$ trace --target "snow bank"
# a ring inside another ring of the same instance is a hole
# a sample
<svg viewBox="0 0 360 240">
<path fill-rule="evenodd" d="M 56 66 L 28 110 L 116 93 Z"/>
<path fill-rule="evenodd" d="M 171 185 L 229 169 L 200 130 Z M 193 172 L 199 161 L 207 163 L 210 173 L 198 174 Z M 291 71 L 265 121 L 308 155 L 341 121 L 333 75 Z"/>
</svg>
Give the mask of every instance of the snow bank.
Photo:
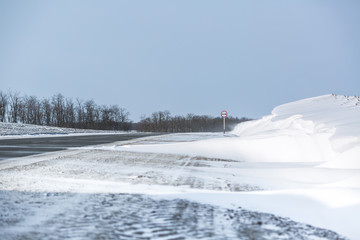
<svg viewBox="0 0 360 240">
<path fill-rule="evenodd" d="M 287 157 L 288 161 L 319 161 L 326 162 L 320 167 L 360 169 L 360 97 L 353 97 L 330 95 L 306 99 L 282 105 L 277 107 L 273 110 L 271 115 L 255 121 L 241 124 L 237 126 L 233 133 L 243 139 L 260 139 L 257 149 L 253 150 L 263 151 L 264 143 L 275 153 L 280 152 Z M 264 138 L 270 141 L 264 142 Z M 267 160 L 277 160 L 267 158 Z"/>
<path fill-rule="evenodd" d="M 192 156 L 202 156 L 253 162 L 317 162 L 327 168 L 360 169 L 360 97 L 325 95 L 318 97 L 306 99 L 282 105 L 275 108 L 270 115 L 258 120 L 242 123 L 237 126 L 231 134 L 223 137 L 188 143 L 166 144 L 159 146 L 133 146 L 122 146 L 120 150 L 147 152 L 156 152 L 178 154 L 184 154 Z"/>
<path fill-rule="evenodd" d="M 30 137 L 47 136 L 69 135 L 69 134 L 73 135 L 94 134 L 112 134 L 127 133 L 122 131 L 113 131 L 84 129 L 66 128 L 55 127 L 47 126 L 35 125 L 31 124 L 13 123 L 0 122 L 0 139 L 19 138 Z"/>
</svg>

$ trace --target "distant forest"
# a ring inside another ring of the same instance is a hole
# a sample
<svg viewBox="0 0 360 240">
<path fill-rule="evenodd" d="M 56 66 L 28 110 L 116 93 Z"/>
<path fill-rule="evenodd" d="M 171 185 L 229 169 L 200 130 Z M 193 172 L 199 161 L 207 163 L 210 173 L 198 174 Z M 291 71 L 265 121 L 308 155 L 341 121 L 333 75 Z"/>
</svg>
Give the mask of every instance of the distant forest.
<svg viewBox="0 0 360 240">
<path fill-rule="evenodd" d="M 216 117 L 216 118 L 204 115 L 200 115 L 188 114 L 185 116 L 177 115 L 179 116 L 171 116 L 169 111 L 159 111 L 154 113 L 149 117 L 143 117 L 140 122 L 136 124 L 136 129 L 140 131 L 149 132 L 212 132 L 223 131 L 223 121 L 222 117 Z M 232 130 L 237 124 L 242 122 L 252 120 L 247 118 L 227 117 L 226 120 L 226 131 Z"/>
<path fill-rule="evenodd" d="M 134 124 L 129 118 L 130 113 L 127 110 L 116 105 L 107 106 L 105 105 L 98 105 L 92 100 L 85 101 L 77 99 L 74 101 L 70 98 L 66 98 L 61 94 L 57 94 L 49 98 L 40 99 L 35 96 L 22 96 L 17 92 L 12 92 L 6 93 L 0 90 L 0 122 L 20 123 L 60 127 L 86 129 L 111 130 L 121 130 L 125 131 L 134 130 L 146 132 L 199 132 L 222 131 L 222 117 L 209 117 L 211 116 L 189 114 L 185 116 L 171 116 L 170 111 L 160 111 L 152 113 L 149 117 L 143 116 L 140 122 Z M 227 131 L 231 130 L 236 124 L 252 119 L 228 117 L 226 120 Z"/>
</svg>

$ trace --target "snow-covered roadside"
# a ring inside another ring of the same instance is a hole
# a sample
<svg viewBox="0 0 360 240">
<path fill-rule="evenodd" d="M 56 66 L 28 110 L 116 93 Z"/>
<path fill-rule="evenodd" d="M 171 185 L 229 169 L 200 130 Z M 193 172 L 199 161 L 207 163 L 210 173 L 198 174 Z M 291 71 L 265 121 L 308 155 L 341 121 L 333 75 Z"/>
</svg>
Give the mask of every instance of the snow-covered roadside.
<svg viewBox="0 0 360 240">
<path fill-rule="evenodd" d="M 125 215 L 137 216 L 143 220 L 130 228 L 136 230 L 121 230 L 120 234 L 127 234 L 132 240 L 137 232 L 146 232 L 150 238 L 161 239 L 159 231 L 169 231 L 170 236 L 210 239 L 235 238 L 246 234 L 263 239 L 343 239 L 332 232 L 271 215 L 245 210 L 240 211 L 238 207 L 253 207 L 247 203 L 255 198 L 251 195 L 246 199 L 244 193 L 250 191 L 257 195 L 261 192 L 260 184 L 267 188 L 288 185 L 280 178 L 269 185 L 263 184 L 268 180 L 261 177 L 266 176 L 270 179 L 292 167 L 294 173 L 310 164 L 286 164 L 250 163 L 231 160 L 174 154 L 148 153 L 119 151 L 119 146 L 123 145 L 128 146 L 152 143 L 153 146 L 163 146 L 166 141 L 184 141 L 188 143 L 203 138 L 218 138 L 219 134 L 174 134 L 139 139 L 98 146 L 71 149 L 59 152 L 8 160 L 0 162 L 0 197 L 5 215 L 0 218 L 0 228 L 5 227 L 3 233 L 5 237 L 18 236 L 47 238 L 49 229 L 56 229 L 58 238 L 69 236 L 85 238 L 92 226 L 101 226 L 104 221 L 115 221 L 118 225 L 112 225 L 111 230 L 101 227 L 91 231 L 95 234 L 108 234 L 119 226 L 124 226 L 129 223 L 122 223 Z M 298 182 L 298 187 L 307 185 L 307 181 Z M 122 202 L 125 197 L 132 205 Z M 198 219 L 194 224 L 187 219 Z M 166 220 L 175 217 L 174 221 L 166 222 Z M 118 193 L 132 194 L 123 196 Z M 142 204 L 146 204 L 147 208 L 143 209 Z M 69 229 L 66 234 L 62 229 Z M 203 235 L 204 231 L 211 235 Z M 328 178 L 332 174 L 325 174 Z M 133 194 L 147 194 L 139 196 Z M 200 202 L 199 206 L 193 203 Z M 97 215 L 88 219 L 93 214 Z M 146 200 L 149 196 L 152 200 Z"/>
<path fill-rule="evenodd" d="M 152 143 L 152 147 L 165 146 L 165 141 L 183 141 L 190 143 L 194 140 L 213 138 L 218 138 L 219 134 L 174 134 L 133 140 L 100 146 L 72 149 L 60 152 L 9 160 L 0 163 L 0 188 L 4 191 L 36 192 L 41 193 L 58 192 L 84 194 L 106 194 L 111 193 L 146 194 L 159 202 L 163 199 L 174 201 L 179 198 L 228 209 L 236 209 L 240 206 L 247 209 L 278 214 L 285 217 L 291 217 L 295 220 L 309 224 L 309 215 L 302 218 L 291 213 L 307 212 L 314 215 L 318 213 L 315 208 L 318 204 L 313 198 L 307 198 L 302 195 L 296 197 L 286 189 L 294 188 L 299 191 L 313 185 L 316 181 L 320 186 L 324 182 L 333 181 L 347 175 L 348 170 L 338 171 L 331 169 L 321 170 L 308 163 L 266 163 L 237 161 L 226 159 L 176 154 L 150 153 L 132 152 L 120 150 L 121 146 L 139 145 Z M 314 222 L 314 226 L 328 228 L 334 224 Z M 309 176 L 321 174 L 319 176 L 305 179 L 301 176 L 306 172 Z M 327 213 L 330 208 L 322 208 Z M 278 189 L 278 191 L 268 190 L 263 189 Z M 293 207 L 297 210 L 288 212 Z M 323 219 L 318 216 L 314 219 Z M 285 193 L 280 191 L 285 188 Z M 309 212 L 305 209 L 314 210 Z"/>
<path fill-rule="evenodd" d="M 238 181 L 267 190 L 267 191 L 244 193 L 183 194 L 182 197 L 205 203 L 218 204 L 222 206 L 241 205 L 250 209 L 287 216 L 300 221 L 331 229 L 357 240 L 360 236 L 360 230 L 356 224 L 360 213 L 360 97 L 326 95 L 282 105 L 274 109 L 272 114 L 261 119 L 241 124 L 233 131 L 231 137 L 203 140 L 203 141 L 169 144 L 160 146 L 148 145 L 133 145 L 112 147 L 112 151 L 126 151 L 147 153 L 180 154 L 194 157 L 198 156 L 231 160 L 236 160 L 243 163 L 233 167 L 231 174 L 239 176 Z M 223 168 L 222 172 L 228 171 Z"/>
<path fill-rule="evenodd" d="M 8 123 L 0 122 L 0 139 L 26 138 L 39 137 L 50 137 L 54 136 L 54 137 L 71 135 L 74 136 L 94 134 L 125 134 L 128 132 L 120 131 L 110 131 L 98 130 L 84 129 L 66 128 L 62 128 L 46 126 L 33 125 L 29 124 L 13 123 Z"/>
<path fill-rule="evenodd" d="M 299 190 L 267 191 L 236 193 L 213 192 L 211 193 L 192 193 L 156 196 L 155 199 L 176 199 L 180 198 L 205 204 L 210 204 L 216 206 L 220 206 L 224 208 L 236 208 L 238 205 L 246 209 L 259 212 L 275 214 L 276 216 L 287 217 L 295 221 L 308 224 L 314 226 L 332 230 L 351 239 L 358 239 L 360 233 L 357 223 L 359 218 L 360 206 L 358 203 L 360 196 L 359 191 L 352 191 L 341 189 L 301 189 Z M 340 206 L 335 206 L 340 202 L 330 200 L 333 198 L 339 200 L 339 196 L 349 204 L 344 205 L 342 200 Z M 329 199 L 329 202 L 324 202 L 325 197 Z M 346 200 L 346 198 L 351 198 L 351 200 Z"/>
</svg>

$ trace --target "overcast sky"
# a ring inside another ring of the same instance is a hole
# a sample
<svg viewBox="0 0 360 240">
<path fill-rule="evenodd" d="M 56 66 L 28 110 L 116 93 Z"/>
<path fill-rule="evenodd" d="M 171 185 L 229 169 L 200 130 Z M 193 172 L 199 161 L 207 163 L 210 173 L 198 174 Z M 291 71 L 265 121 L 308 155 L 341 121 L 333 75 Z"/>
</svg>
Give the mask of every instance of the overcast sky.
<svg viewBox="0 0 360 240">
<path fill-rule="evenodd" d="M 22 94 L 49 97 L 58 92 L 69 98 L 92 99 L 99 104 L 117 104 L 128 109 L 133 120 L 138 121 L 141 114 L 149 114 L 154 111 L 169 110 L 173 115 L 191 113 L 218 116 L 224 108 L 233 116 L 244 116 L 257 118 L 271 113 L 272 108 L 280 104 L 304 98 L 330 93 L 360 96 L 360 1 L 303 0 L 293 1 L 286 0 L 240 1 L 188 1 L 184 0 L 172 1 L 88 1 L 25 1 L 0 1 L 0 91 L 18 91 Z"/>
</svg>

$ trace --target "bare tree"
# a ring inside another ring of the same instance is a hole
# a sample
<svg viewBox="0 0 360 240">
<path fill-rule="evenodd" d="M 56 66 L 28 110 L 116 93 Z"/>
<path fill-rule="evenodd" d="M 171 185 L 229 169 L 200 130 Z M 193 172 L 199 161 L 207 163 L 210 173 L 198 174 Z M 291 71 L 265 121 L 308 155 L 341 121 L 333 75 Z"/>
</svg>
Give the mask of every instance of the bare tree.
<svg viewBox="0 0 360 240">
<path fill-rule="evenodd" d="M 65 116 L 65 126 L 68 127 L 75 127 L 75 109 L 74 104 L 72 100 L 73 99 L 66 99 L 65 110 L 64 114 Z"/>
<path fill-rule="evenodd" d="M 36 118 L 38 118 L 40 114 L 37 112 L 39 111 L 38 104 L 38 100 L 35 96 L 31 96 L 29 97 L 25 96 L 23 99 L 22 104 L 21 118 L 23 123 L 34 124 L 39 124 L 40 120 Z"/>
<path fill-rule="evenodd" d="M 76 111 L 76 126 L 79 128 L 85 128 L 85 113 L 83 101 L 79 99 L 76 99 L 76 101 L 77 105 L 75 109 Z"/>
<path fill-rule="evenodd" d="M 92 128 L 94 126 L 95 120 L 95 110 L 96 106 L 94 101 L 93 100 L 89 100 L 85 102 L 84 105 L 86 113 L 85 117 L 86 121 L 86 128 Z"/>
<path fill-rule="evenodd" d="M 5 93 L 1 91 L 0 92 L 0 122 L 5 122 L 6 120 L 6 115 L 8 104 L 8 95 Z"/>
<path fill-rule="evenodd" d="M 18 92 L 11 92 L 9 95 L 10 103 L 10 107 L 9 122 L 11 122 L 15 123 L 19 121 L 19 117 L 21 108 L 22 108 L 21 103 L 21 97 L 20 97 Z"/>
<path fill-rule="evenodd" d="M 42 106 L 41 102 L 37 99 L 37 100 L 35 104 L 35 114 L 36 122 L 35 124 L 39 125 L 43 125 L 44 123 L 43 118 L 43 114 L 44 114 L 42 110 Z"/>
<path fill-rule="evenodd" d="M 112 127 L 112 123 L 113 121 L 112 116 L 112 112 L 110 108 L 104 105 L 104 106 L 101 107 L 101 121 L 100 128 L 103 129 L 111 129 Z"/>
<path fill-rule="evenodd" d="M 52 99 L 52 108 L 53 112 L 52 117 L 53 115 L 53 121 L 55 125 L 55 126 L 64 127 L 65 119 L 65 115 L 64 104 L 65 106 L 64 100 L 64 96 L 61 94 L 56 94 L 58 95 L 54 95 Z"/>
<path fill-rule="evenodd" d="M 101 128 L 100 123 L 101 125 L 101 107 L 99 107 L 99 106 L 95 104 L 94 113 L 94 124 L 92 128 L 97 129 Z"/>
<path fill-rule="evenodd" d="M 42 110 L 43 114 L 43 123 L 48 126 L 49 126 L 53 123 L 51 121 L 52 119 L 52 107 L 49 99 L 43 99 L 41 105 Z"/>
<path fill-rule="evenodd" d="M 118 123 L 119 126 L 115 129 L 118 130 L 124 130 L 128 131 L 130 126 L 129 125 L 129 117 L 130 113 L 124 108 L 120 108 L 119 106 L 115 105 L 113 106 L 112 107 L 113 112 L 115 116 L 115 117 L 114 121 Z"/>
</svg>

